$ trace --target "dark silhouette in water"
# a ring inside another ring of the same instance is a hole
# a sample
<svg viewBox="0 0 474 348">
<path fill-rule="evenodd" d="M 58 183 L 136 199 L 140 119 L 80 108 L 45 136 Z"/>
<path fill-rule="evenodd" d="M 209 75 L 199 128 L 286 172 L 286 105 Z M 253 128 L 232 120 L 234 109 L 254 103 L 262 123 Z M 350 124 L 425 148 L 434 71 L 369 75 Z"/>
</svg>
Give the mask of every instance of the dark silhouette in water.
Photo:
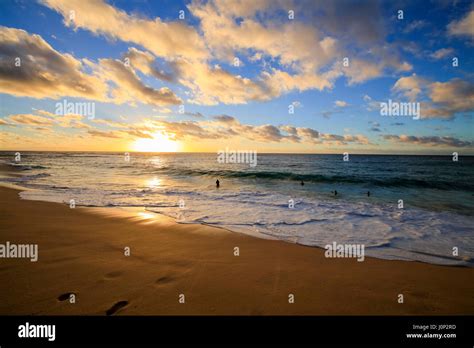
<svg viewBox="0 0 474 348">
<path fill-rule="evenodd" d="M 216 183 L 216 187 L 219 188 L 220 186 L 220 182 L 217 178 Z"/>
<path fill-rule="evenodd" d="M 301 182 L 301 186 L 304 186 L 304 182 L 302 180 Z"/>
<path fill-rule="evenodd" d="M 370 197 L 370 191 L 367 191 L 367 196 Z"/>
<path fill-rule="evenodd" d="M 337 196 L 337 190 L 335 190 L 334 193 L 335 196 Z"/>
</svg>

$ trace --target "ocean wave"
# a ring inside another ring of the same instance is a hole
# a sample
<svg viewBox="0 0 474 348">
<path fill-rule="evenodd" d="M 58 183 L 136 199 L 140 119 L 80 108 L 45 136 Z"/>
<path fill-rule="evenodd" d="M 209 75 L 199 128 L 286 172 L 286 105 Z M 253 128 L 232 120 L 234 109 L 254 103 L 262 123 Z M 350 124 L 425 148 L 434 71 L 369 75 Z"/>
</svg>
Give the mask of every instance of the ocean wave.
<svg viewBox="0 0 474 348">
<path fill-rule="evenodd" d="M 13 167 L 17 168 L 21 170 L 25 170 L 42 169 L 48 169 L 48 167 L 40 165 L 23 164 L 12 162 L 7 163 L 7 164 Z"/>
<path fill-rule="evenodd" d="M 393 206 L 360 202 L 350 202 L 339 200 L 327 200 L 315 197 L 309 197 L 296 199 L 294 209 L 289 209 L 287 202 L 288 197 L 279 193 L 269 193 L 252 195 L 252 192 L 240 192 L 240 197 L 233 192 L 227 196 L 225 192 L 208 191 L 200 192 L 195 191 L 191 192 L 174 189 L 153 192 L 145 199 L 138 194 L 141 190 L 127 190 L 121 196 L 112 191 L 92 189 L 75 189 L 67 190 L 50 188 L 45 190 L 33 190 L 20 192 L 20 196 L 24 199 L 51 201 L 67 204 L 74 197 L 77 206 L 100 207 L 142 207 L 148 211 L 165 215 L 176 219 L 180 223 L 198 223 L 224 228 L 231 231 L 287 241 L 304 245 L 323 247 L 331 242 L 364 244 L 368 253 L 381 258 L 395 258 L 445 264 L 466 264 L 465 259 L 474 257 L 474 249 L 473 218 L 449 213 L 437 213 L 415 208 L 400 210 Z M 439 258 L 453 245 L 458 246 L 464 259 Z M 180 197 L 185 197 L 185 208 L 181 210 L 177 204 Z"/>
<path fill-rule="evenodd" d="M 15 177 L 6 177 L 0 178 L 0 181 L 4 182 L 23 183 L 36 179 L 43 178 L 50 176 L 50 174 L 44 173 L 40 173 L 38 174 L 30 175 L 26 175 Z M 49 188 L 49 185 L 46 187 Z"/>
<path fill-rule="evenodd" d="M 322 183 L 335 184 L 339 183 L 346 184 L 358 184 L 371 185 L 383 187 L 429 188 L 443 190 L 461 190 L 474 191 L 474 183 L 462 181 L 450 181 L 446 180 L 405 178 L 401 177 L 395 178 L 373 178 L 351 175 L 333 175 L 311 174 L 304 174 L 276 171 L 244 171 L 222 170 L 211 170 L 185 169 L 170 167 L 162 167 L 154 171 L 179 176 L 208 176 L 230 178 L 277 180 L 296 181 L 303 181 L 307 183 Z"/>
</svg>

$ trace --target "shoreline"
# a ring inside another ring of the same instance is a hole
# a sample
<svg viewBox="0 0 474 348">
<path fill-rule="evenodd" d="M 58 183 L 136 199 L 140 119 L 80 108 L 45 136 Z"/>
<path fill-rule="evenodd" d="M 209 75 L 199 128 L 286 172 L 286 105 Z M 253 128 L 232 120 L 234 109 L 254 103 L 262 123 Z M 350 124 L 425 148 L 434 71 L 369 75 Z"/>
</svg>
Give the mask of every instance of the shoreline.
<svg viewBox="0 0 474 348">
<path fill-rule="evenodd" d="M 309 245 L 288 239 L 280 239 L 271 235 L 259 232 L 247 231 L 236 231 L 226 227 L 210 224 L 203 222 L 180 223 L 174 218 L 163 213 L 152 211 L 146 207 L 130 206 L 98 206 L 76 205 L 76 209 L 87 209 L 88 212 L 104 216 L 123 217 L 136 217 L 137 214 L 148 215 L 148 220 L 155 220 L 159 218 L 168 219 L 173 223 L 181 225 L 197 225 L 217 229 L 231 233 L 235 233 L 260 239 L 278 241 L 310 248 L 316 248 L 325 251 L 324 247 L 316 245 Z M 395 258 L 386 258 L 369 255 L 364 255 L 365 258 L 371 258 L 381 260 L 393 261 L 416 262 L 430 265 L 452 267 L 459 267 L 474 268 L 472 260 L 468 259 L 466 260 L 454 257 L 443 256 L 444 259 L 449 259 L 460 262 L 460 261 L 467 262 L 464 264 L 459 264 L 455 263 L 451 264 L 432 263 L 426 261 Z M 0 188 L 4 188 L 16 190 L 20 192 L 35 189 L 20 186 L 14 183 L 0 182 Z M 53 202 L 41 200 L 30 200 L 32 201 L 58 204 L 63 205 L 68 205 L 65 203 Z M 12 167 L 12 175 L 22 175 Z M 441 257 L 440 255 L 425 253 L 423 254 L 434 257 Z M 5 172 L 2 174 L 11 174 Z M 0 166 L 0 174 L 2 167 Z M 155 218 L 150 217 L 155 215 Z"/>
<path fill-rule="evenodd" d="M 474 313 L 474 284 L 468 280 L 474 277 L 474 269 L 465 267 L 440 266 L 411 261 L 384 260 L 366 257 L 363 263 L 355 259 L 325 258 L 323 249 L 275 240 L 262 239 L 200 224 L 179 224 L 162 215 L 137 211 L 136 215 L 109 208 L 70 208 L 66 204 L 21 200 L 17 190 L 0 187 L 0 242 L 38 244 L 40 258 L 37 262 L 21 259 L 0 259 L 1 294 L 0 314 L 5 315 L 165 315 L 462 315 Z M 76 303 L 71 303 L 63 298 L 70 293 L 76 294 Z M 404 294 L 404 304 L 397 303 L 397 294 Z M 124 256 L 124 247 L 130 247 L 130 256 Z M 179 294 L 185 294 L 185 303 L 179 303 Z M 294 295 L 294 304 L 288 301 L 290 293 Z M 234 256 L 235 247 L 239 247 L 239 256 Z"/>
<path fill-rule="evenodd" d="M 175 223 L 188 225 L 195 224 L 219 229 L 233 233 L 237 233 L 257 238 L 269 240 L 277 240 L 288 243 L 313 248 L 318 248 L 325 251 L 324 243 L 317 244 L 300 242 L 298 238 L 302 238 L 301 236 L 293 238 L 280 238 L 270 233 L 266 233 L 256 228 L 252 229 L 238 228 L 235 226 L 216 223 L 208 223 L 204 221 L 178 222 L 175 217 L 165 212 L 157 211 L 152 207 L 134 205 L 130 206 L 114 205 L 107 206 L 87 205 L 76 204 L 76 208 L 85 208 L 98 211 L 109 215 L 111 210 L 115 209 L 122 213 L 118 215 L 128 215 L 135 216 L 139 211 L 145 214 L 151 214 L 168 218 Z M 436 252 L 424 252 L 416 249 L 412 250 L 405 247 L 399 248 L 390 245 L 386 248 L 368 247 L 364 256 L 382 260 L 418 262 L 435 265 L 454 267 L 467 267 L 474 268 L 474 259 L 467 257 L 460 257 L 445 255 L 440 251 Z M 8 177 L 15 177 L 29 174 L 15 166 L 0 162 L 0 175 Z M 13 182 L 0 182 L 0 187 L 12 188 L 21 191 L 35 191 L 34 188 L 25 187 Z M 23 199 L 41 202 L 55 202 L 35 197 L 22 198 Z M 340 242 L 344 245 L 353 245 L 349 242 Z M 58 204 L 66 204 L 57 201 Z"/>
</svg>

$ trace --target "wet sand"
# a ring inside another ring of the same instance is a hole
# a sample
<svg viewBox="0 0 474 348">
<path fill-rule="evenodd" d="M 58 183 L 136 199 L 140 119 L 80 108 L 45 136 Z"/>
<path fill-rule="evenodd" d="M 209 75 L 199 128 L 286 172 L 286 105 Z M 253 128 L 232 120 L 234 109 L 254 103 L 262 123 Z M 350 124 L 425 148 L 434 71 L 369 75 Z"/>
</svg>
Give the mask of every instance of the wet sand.
<svg viewBox="0 0 474 348">
<path fill-rule="evenodd" d="M 166 217 L 141 210 L 125 211 L 115 208 L 71 208 L 65 204 L 20 200 L 17 189 L 0 187 L 0 243 L 38 244 L 39 260 L 31 263 L 29 259 L 0 259 L 0 315 L 263 315 L 441 315 L 474 313 L 474 268 L 439 266 L 415 262 L 382 260 L 366 257 L 364 262 L 358 262 L 354 259 L 329 259 L 324 257 L 324 250 L 278 241 L 261 239 L 203 225 L 179 224 Z M 398 304 L 398 294 L 404 294 L 404 304 Z M 234 256 L 234 247 L 239 247 L 240 256 Z M 75 294 L 75 303 L 70 303 L 70 293 Z M 289 303 L 289 294 L 294 294 L 294 303 Z M 180 294 L 184 295 L 185 304 L 179 302 Z M 130 248 L 130 256 L 125 255 L 126 247 Z"/>
</svg>

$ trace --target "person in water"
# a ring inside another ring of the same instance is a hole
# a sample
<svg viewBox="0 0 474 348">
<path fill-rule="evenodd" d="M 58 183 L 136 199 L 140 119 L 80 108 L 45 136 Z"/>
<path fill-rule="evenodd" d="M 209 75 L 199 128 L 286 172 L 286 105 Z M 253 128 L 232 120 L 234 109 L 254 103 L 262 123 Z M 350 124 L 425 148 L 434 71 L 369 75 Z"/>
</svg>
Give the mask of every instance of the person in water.
<svg viewBox="0 0 474 348">
<path fill-rule="evenodd" d="M 367 196 L 370 197 L 370 191 L 367 191 Z"/>
<path fill-rule="evenodd" d="M 337 190 L 335 190 L 334 193 L 335 196 L 337 196 Z"/>
<path fill-rule="evenodd" d="M 220 186 L 220 182 L 217 178 L 216 183 L 216 187 L 219 188 Z"/>
<path fill-rule="evenodd" d="M 300 186 L 304 186 L 304 182 L 302 180 L 300 184 L 302 185 Z"/>
</svg>

